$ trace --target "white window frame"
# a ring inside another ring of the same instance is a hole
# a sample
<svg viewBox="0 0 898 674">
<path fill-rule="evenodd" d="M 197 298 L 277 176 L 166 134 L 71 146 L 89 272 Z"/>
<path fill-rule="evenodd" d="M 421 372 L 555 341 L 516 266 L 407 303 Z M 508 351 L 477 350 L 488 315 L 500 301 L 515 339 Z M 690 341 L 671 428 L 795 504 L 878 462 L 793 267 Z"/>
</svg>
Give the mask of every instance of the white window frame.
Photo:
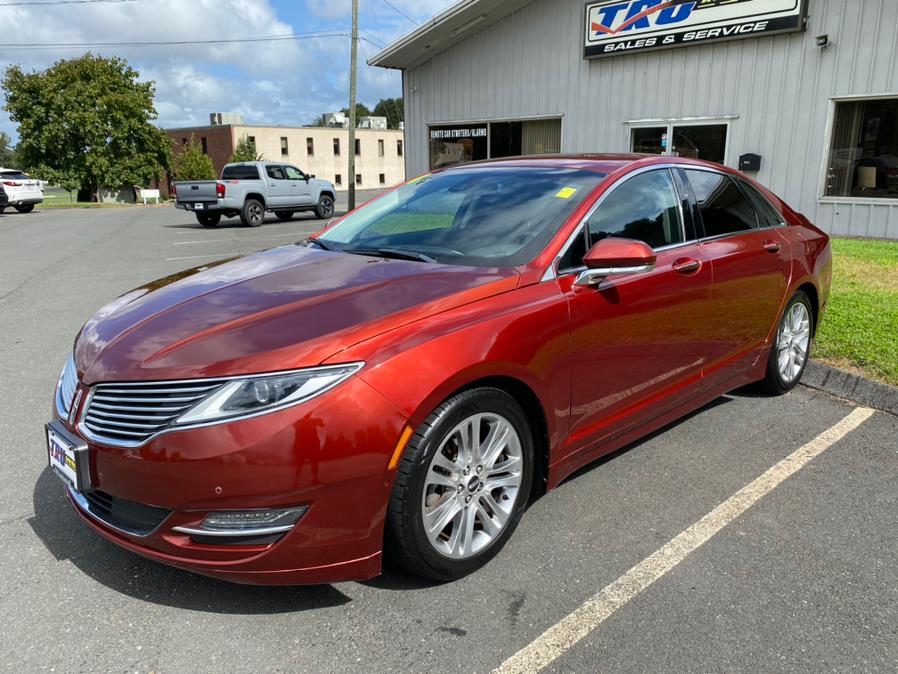
<svg viewBox="0 0 898 674">
<path fill-rule="evenodd" d="M 723 165 L 732 166 L 731 157 L 732 122 L 738 119 L 738 115 L 718 115 L 720 116 L 647 119 L 630 120 L 624 123 L 626 136 L 625 142 L 626 152 L 633 152 L 633 129 L 667 127 L 668 143 L 668 150 L 658 156 L 674 156 L 671 149 L 673 141 L 673 128 L 687 126 L 726 125 L 727 129 Z"/>
<path fill-rule="evenodd" d="M 883 100 L 898 100 L 898 93 L 885 93 L 883 94 L 859 94 L 838 96 L 830 98 L 825 133 L 825 139 L 818 184 L 818 202 L 825 204 L 866 205 L 894 206 L 898 204 L 898 198 L 874 198 L 825 196 L 830 159 L 832 148 L 836 109 L 838 103 Z"/>
</svg>

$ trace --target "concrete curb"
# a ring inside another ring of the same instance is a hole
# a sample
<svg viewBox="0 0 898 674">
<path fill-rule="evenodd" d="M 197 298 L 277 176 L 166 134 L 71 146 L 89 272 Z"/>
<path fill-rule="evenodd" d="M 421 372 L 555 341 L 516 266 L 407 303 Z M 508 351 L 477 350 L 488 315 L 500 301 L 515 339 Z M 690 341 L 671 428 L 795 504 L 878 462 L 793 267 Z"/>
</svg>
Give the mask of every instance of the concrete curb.
<svg viewBox="0 0 898 674">
<path fill-rule="evenodd" d="M 830 366 L 812 360 L 807 367 L 801 383 L 805 386 L 879 410 L 898 415 L 898 388 L 872 381 Z"/>
</svg>

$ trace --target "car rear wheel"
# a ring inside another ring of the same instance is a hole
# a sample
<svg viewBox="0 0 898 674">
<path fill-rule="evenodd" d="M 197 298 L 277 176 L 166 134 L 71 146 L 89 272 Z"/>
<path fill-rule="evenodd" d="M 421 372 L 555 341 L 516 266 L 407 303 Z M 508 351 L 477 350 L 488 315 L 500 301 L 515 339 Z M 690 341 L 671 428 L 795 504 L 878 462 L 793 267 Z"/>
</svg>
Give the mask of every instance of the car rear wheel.
<svg viewBox="0 0 898 674">
<path fill-rule="evenodd" d="M 23 214 L 32 212 L 36 206 L 33 204 L 21 204 L 23 205 L 18 205 L 14 207 L 18 212 Z"/>
<path fill-rule="evenodd" d="M 276 214 L 277 219 L 282 222 L 287 222 L 293 219 L 294 213 L 293 211 L 277 211 Z"/>
<path fill-rule="evenodd" d="M 335 209 L 333 198 L 326 194 L 321 196 L 315 210 L 316 216 L 320 219 L 327 219 L 333 216 Z"/>
<path fill-rule="evenodd" d="M 212 228 L 217 226 L 220 222 L 221 218 L 221 214 L 197 214 L 196 216 L 199 223 L 204 227 Z"/>
<path fill-rule="evenodd" d="M 416 574 L 441 581 L 453 580 L 475 571 L 495 556 L 509 539 L 526 508 L 533 478 L 533 441 L 530 426 L 522 409 L 509 394 L 495 388 L 477 388 L 455 395 L 432 412 L 413 436 L 400 462 L 388 512 L 387 551 L 401 566 Z"/>
<path fill-rule="evenodd" d="M 804 291 L 798 291 L 786 307 L 780 322 L 769 358 L 766 375 L 761 385 L 764 390 L 775 395 L 782 395 L 792 390 L 800 381 L 808 363 L 814 329 L 814 315 L 810 299 Z"/>
<path fill-rule="evenodd" d="M 259 227 L 263 224 L 265 211 L 262 203 L 255 199 L 247 199 L 240 214 L 241 221 L 244 226 L 251 227 Z"/>
</svg>

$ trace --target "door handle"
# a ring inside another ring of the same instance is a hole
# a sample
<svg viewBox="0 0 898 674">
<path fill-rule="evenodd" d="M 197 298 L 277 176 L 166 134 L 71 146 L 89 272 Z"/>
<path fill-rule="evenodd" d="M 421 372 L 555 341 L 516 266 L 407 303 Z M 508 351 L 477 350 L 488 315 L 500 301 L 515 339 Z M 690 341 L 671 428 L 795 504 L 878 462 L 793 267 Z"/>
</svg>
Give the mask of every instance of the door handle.
<svg viewBox="0 0 898 674">
<path fill-rule="evenodd" d="M 682 258 L 677 260 L 673 263 L 672 268 L 675 272 L 685 275 L 692 275 L 696 273 L 701 269 L 702 263 L 698 260 L 690 258 Z"/>
<path fill-rule="evenodd" d="M 779 253 L 782 249 L 782 244 L 774 241 L 768 241 L 763 244 L 765 250 L 771 253 Z"/>
</svg>

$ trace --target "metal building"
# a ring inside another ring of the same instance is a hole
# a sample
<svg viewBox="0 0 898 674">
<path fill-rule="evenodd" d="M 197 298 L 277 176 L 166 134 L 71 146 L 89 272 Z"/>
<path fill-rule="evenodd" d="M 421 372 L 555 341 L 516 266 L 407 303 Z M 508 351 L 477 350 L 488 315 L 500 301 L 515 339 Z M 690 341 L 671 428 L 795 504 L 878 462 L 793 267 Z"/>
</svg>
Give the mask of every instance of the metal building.
<svg viewBox="0 0 898 674">
<path fill-rule="evenodd" d="M 637 151 L 697 156 L 747 170 L 826 230 L 839 235 L 898 238 L 898 0 L 462 0 L 372 58 L 370 64 L 402 70 L 406 117 L 406 173 L 416 176 L 438 166 L 490 157 L 559 152 Z"/>
</svg>

